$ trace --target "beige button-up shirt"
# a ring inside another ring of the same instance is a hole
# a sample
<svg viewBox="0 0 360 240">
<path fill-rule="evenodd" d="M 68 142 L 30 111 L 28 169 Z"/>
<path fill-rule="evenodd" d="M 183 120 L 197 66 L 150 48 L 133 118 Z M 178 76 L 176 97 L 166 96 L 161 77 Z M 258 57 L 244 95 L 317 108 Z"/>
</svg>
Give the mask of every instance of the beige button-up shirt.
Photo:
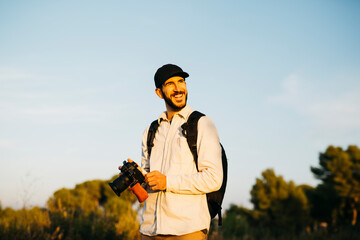
<svg viewBox="0 0 360 240">
<path fill-rule="evenodd" d="M 140 232 L 146 235 L 170 234 L 175 235 L 181 235 L 205 229 L 209 229 L 211 219 L 209 214 L 206 197 L 206 193 L 218 190 L 221 186 L 223 176 L 221 156 L 221 149 L 217 130 L 211 119 L 205 116 L 201 118 L 198 123 L 198 137 L 197 141 L 198 155 L 198 172 L 191 152 L 186 139 L 182 132 L 181 125 L 186 122 L 189 116 L 193 111 L 188 105 L 175 115 L 170 123 L 167 119 L 166 113 L 162 113 L 158 120 L 160 124 L 154 140 L 154 146 L 151 153 L 150 160 L 147 151 L 147 136 L 149 128 L 145 130 L 142 140 L 142 168 L 147 172 L 157 170 L 166 176 L 167 185 L 165 191 L 151 191 L 148 189 L 149 196 L 144 205 L 141 221 Z"/>
</svg>

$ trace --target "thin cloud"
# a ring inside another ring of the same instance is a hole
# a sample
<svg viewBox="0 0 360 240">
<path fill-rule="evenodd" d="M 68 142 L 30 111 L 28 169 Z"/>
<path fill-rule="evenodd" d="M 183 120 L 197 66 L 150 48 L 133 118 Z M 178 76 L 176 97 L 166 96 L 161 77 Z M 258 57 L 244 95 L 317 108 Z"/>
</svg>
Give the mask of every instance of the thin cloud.
<svg viewBox="0 0 360 240">
<path fill-rule="evenodd" d="M 0 69 L 0 81 L 6 81 L 23 80 L 27 80 L 36 79 L 37 77 L 36 75 L 24 72 L 18 69 L 13 68 L 9 67 L 1 66 Z"/>
<path fill-rule="evenodd" d="M 0 139 L 0 149 L 14 150 L 18 150 L 18 146 L 11 140 L 5 139 Z"/>
<path fill-rule="evenodd" d="M 107 120 L 114 117 L 113 115 L 126 107 L 125 103 L 120 104 L 106 103 L 95 103 L 87 102 L 86 99 L 93 100 L 92 96 L 98 94 L 101 90 L 93 88 L 84 88 L 78 89 L 75 87 L 70 89 L 66 88 L 64 84 L 70 81 L 70 79 L 64 79 L 59 82 L 60 77 L 43 76 L 27 73 L 19 69 L 0 66 L 0 81 L 1 85 L 0 92 L 0 114 L 1 120 L 10 121 L 25 121 L 29 120 L 33 122 L 52 124 L 77 122 L 99 122 Z M 53 86 L 54 82 L 61 83 L 60 88 Z M 112 86 L 108 86 L 110 90 Z"/>
<path fill-rule="evenodd" d="M 43 106 L 39 105 L 33 106 L 23 106 L 16 104 L 10 104 L 0 104 L 1 114 L 3 119 L 14 120 L 30 120 L 35 122 L 53 124 L 61 123 L 82 122 L 100 122 L 109 117 L 109 114 L 116 111 L 113 109 L 112 111 L 110 106 L 96 106 L 80 105 L 70 106 L 66 105 L 58 106 L 47 105 Z"/>
<path fill-rule="evenodd" d="M 352 129 L 360 129 L 360 90 L 354 90 L 353 92 L 349 92 L 344 94 L 340 96 L 335 99 L 330 99 L 325 102 L 318 102 L 311 105 L 307 108 L 306 114 L 311 117 L 316 124 L 320 127 L 325 128 L 332 128 L 337 129 L 341 128 Z"/>
<path fill-rule="evenodd" d="M 360 88 L 354 88 L 334 94 L 328 94 L 326 88 L 318 89 L 308 84 L 299 76 L 295 74 L 292 74 L 283 80 L 282 87 L 282 93 L 272 96 L 267 99 L 267 103 L 284 106 L 309 119 L 317 130 L 330 131 L 339 130 L 343 131 L 352 130 L 360 130 Z"/>
<path fill-rule="evenodd" d="M 287 105 L 297 105 L 301 97 L 300 95 L 301 93 L 301 82 L 299 76 L 295 74 L 290 74 L 282 83 L 282 87 L 283 91 L 280 95 L 270 96 L 267 101 L 270 103 L 276 104 Z"/>
</svg>

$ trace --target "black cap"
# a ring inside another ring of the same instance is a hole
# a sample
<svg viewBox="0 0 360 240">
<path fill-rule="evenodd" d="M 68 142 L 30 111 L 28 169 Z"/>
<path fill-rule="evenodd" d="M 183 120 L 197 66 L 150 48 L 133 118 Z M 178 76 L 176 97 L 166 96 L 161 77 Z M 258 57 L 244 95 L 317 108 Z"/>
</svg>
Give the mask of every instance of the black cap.
<svg viewBox="0 0 360 240">
<path fill-rule="evenodd" d="M 189 75 L 189 74 L 185 72 L 178 66 L 171 64 L 167 64 L 165 65 L 164 65 L 157 70 L 154 76 L 154 79 L 156 88 L 161 88 L 162 84 L 167 80 L 172 77 L 177 76 L 183 77 L 184 79 L 190 76 Z"/>
</svg>

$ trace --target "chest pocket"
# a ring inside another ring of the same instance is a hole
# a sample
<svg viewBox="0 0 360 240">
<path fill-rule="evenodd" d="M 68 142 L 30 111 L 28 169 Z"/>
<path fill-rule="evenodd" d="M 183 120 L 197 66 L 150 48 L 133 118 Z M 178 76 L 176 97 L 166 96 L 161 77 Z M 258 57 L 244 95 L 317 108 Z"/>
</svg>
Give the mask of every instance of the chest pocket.
<svg viewBox="0 0 360 240">
<path fill-rule="evenodd" d="M 193 172 L 193 168 L 196 170 L 195 162 L 194 161 L 193 156 L 188 145 L 186 137 L 183 135 L 181 131 L 178 131 L 178 132 L 174 137 L 171 147 L 171 154 L 170 158 L 173 163 L 178 167 L 184 171 L 188 173 L 192 173 Z"/>
</svg>

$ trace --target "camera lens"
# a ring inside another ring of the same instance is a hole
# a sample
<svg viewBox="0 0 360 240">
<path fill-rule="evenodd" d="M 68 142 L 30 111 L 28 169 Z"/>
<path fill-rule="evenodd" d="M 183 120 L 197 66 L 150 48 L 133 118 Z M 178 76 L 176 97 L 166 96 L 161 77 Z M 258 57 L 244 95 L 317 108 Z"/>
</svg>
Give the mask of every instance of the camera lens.
<svg viewBox="0 0 360 240">
<path fill-rule="evenodd" d="M 114 192 L 119 196 L 120 196 L 121 192 L 128 188 L 131 183 L 131 181 L 129 177 L 124 174 L 122 174 L 112 182 L 110 182 L 108 183 Z"/>
</svg>

